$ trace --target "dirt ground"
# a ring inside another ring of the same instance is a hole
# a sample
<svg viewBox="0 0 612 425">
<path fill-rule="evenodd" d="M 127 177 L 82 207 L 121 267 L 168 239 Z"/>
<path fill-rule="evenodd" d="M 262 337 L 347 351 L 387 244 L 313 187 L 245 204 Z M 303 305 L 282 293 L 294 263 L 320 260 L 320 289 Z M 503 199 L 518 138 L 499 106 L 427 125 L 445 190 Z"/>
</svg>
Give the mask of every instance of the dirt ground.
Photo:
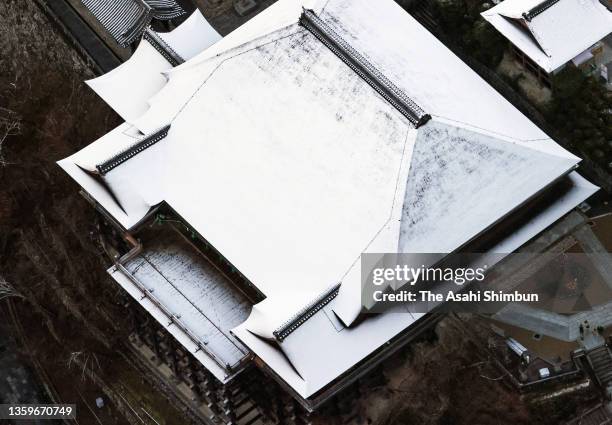
<svg viewBox="0 0 612 425">
<path fill-rule="evenodd" d="M 80 414 L 79 425 L 145 423 L 127 411 L 145 409 L 161 424 L 186 424 L 186 420 L 131 367 L 118 348 L 126 338 L 126 329 L 117 289 L 105 272 L 105 257 L 96 241 L 95 211 L 77 194 L 77 186 L 54 163 L 83 147 L 120 123 L 119 118 L 82 83 L 93 75 L 81 59 L 56 32 L 33 1 L 5 0 L 0 3 L 0 119 L 0 284 L 4 279 L 23 298 L 14 298 L 11 311 L 5 301 L 0 301 L 3 320 L 17 320 L 13 332 L 22 344 L 23 355 L 33 357 L 45 373 L 61 401 L 75 403 Z M 395 363 L 387 366 L 388 385 L 376 389 L 359 401 L 361 423 L 384 425 L 438 424 L 499 425 L 559 423 L 535 418 L 517 393 L 494 378 L 494 371 L 480 368 L 473 356 L 473 343 L 452 326 L 442 325 L 437 341 L 417 344 Z M 99 395 L 107 398 L 106 410 L 98 411 L 93 402 Z M 124 398 L 125 403 L 114 403 L 107 395 Z"/>
<path fill-rule="evenodd" d="M 502 379 L 503 373 L 495 366 L 486 352 L 486 321 L 465 315 L 460 319 L 454 316 L 447 317 L 438 324 L 434 338 L 413 344 L 384 364 L 384 374 L 387 380 L 385 384 L 374 388 L 359 401 L 360 411 L 358 423 L 372 425 L 561 425 L 596 399 L 597 395 L 590 390 L 556 399 L 544 404 L 535 404 L 529 401 L 537 397 L 537 393 L 526 398 Z"/>
<path fill-rule="evenodd" d="M 124 414 L 125 405 L 119 407 L 108 398 L 108 393 L 126 398 L 131 405 L 141 408 L 140 398 L 149 397 L 139 387 L 142 379 L 133 379 L 134 372 L 115 348 L 125 338 L 115 289 L 105 272 L 107 264 L 95 237 L 95 213 L 79 195 L 76 185 L 54 163 L 99 137 L 121 121 L 82 81 L 94 76 L 84 62 L 58 34 L 34 1 L 6 0 L 0 3 L 0 108 L 0 282 L 5 281 L 24 297 L 12 299 L 15 316 L 23 331 L 14 328 L 14 333 L 21 344 L 21 355 L 27 359 L 31 353 L 45 372 L 60 401 L 77 404 L 78 424 L 125 424 L 134 422 L 134 418 Z M 182 415 L 167 405 L 164 398 L 153 403 L 172 420 L 159 422 L 183 424 Z M 135 388 L 136 397 L 131 397 L 129 387 L 118 395 L 117 386 L 123 379 Z M 96 397 L 106 398 L 106 405 L 102 410 L 94 406 Z M 3 317 L 10 321 L 6 301 L 0 301 Z M 92 371 L 103 380 L 97 382 L 88 375 Z"/>
</svg>

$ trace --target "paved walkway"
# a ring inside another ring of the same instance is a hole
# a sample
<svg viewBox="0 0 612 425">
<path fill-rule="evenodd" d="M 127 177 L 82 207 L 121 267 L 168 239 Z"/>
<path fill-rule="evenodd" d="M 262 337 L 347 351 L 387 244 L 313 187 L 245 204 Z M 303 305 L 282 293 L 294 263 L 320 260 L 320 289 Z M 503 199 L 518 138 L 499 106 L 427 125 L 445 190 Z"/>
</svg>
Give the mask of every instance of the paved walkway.
<svg viewBox="0 0 612 425">
<path fill-rule="evenodd" d="M 612 326 L 612 302 L 592 308 L 590 311 L 579 313 L 569 316 L 538 309 L 521 304 L 510 304 L 505 307 L 493 317 L 496 320 L 516 326 L 566 342 L 579 341 L 580 337 L 579 327 L 586 319 L 590 323 L 592 327 L 601 326 L 605 327 Z"/>
<path fill-rule="evenodd" d="M 588 349 L 601 344 L 603 342 L 600 336 L 595 334 L 591 331 L 598 326 L 608 327 L 612 325 L 612 301 L 595 306 L 587 311 L 582 311 L 572 315 L 566 315 L 532 307 L 524 304 L 508 304 L 492 317 L 496 320 L 560 340 L 569 342 L 578 341 Z M 559 244 L 566 239 L 578 241 L 592 264 L 609 288 L 612 288 L 612 265 L 611 256 L 588 225 L 580 223 L 580 216 L 576 213 L 572 213 L 538 238 L 533 244 L 538 249 L 542 249 L 553 243 Z M 591 332 L 584 332 L 584 339 L 580 338 L 580 326 L 586 321 L 590 322 Z M 551 252 L 549 248 L 545 251 Z"/>
<path fill-rule="evenodd" d="M 609 287 L 612 289 L 612 265 L 611 256 L 607 251 L 607 250 L 593 232 L 589 226 L 583 226 L 575 232 L 576 238 L 580 241 L 583 248 L 589 257 L 594 266 L 601 275 Z"/>
</svg>

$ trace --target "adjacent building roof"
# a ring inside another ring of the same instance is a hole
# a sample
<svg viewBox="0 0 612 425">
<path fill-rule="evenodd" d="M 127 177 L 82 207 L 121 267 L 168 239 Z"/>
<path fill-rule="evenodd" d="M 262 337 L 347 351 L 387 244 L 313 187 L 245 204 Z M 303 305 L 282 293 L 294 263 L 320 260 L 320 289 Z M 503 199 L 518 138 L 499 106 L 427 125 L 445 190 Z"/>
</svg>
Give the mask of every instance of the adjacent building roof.
<svg viewBox="0 0 612 425">
<path fill-rule="evenodd" d="M 174 67 L 170 61 L 159 52 L 149 40 L 143 38 L 130 59 L 111 71 L 99 77 L 86 81 L 88 85 L 128 123 L 133 122 L 149 109 L 148 99 L 160 90 L 167 82 L 167 78 L 161 73 Z"/>
<path fill-rule="evenodd" d="M 210 25 L 197 9 L 191 16 L 175 29 L 166 33 L 159 33 L 147 28 L 141 41 L 130 59 L 115 69 L 97 78 L 87 81 L 88 85 L 127 122 L 131 123 L 144 114 L 149 108 L 148 100 L 162 89 L 168 80 L 163 73 L 193 57 L 222 38 Z"/>
<path fill-rule="evenodd" d="M 281 0 L 222 40 L 166 74 L 170 80 L 149 100 L 146 112 L 59 164 L 127 229 L 140 221 L 153 206 L 166 202 L 267 297 L 234 332 L 283 381 L 300 397 L 309 398 L 423 317 L 417 313 L 385 314 L 356 321 L 361 308 L 359 259 L 362 252 L 453 252 L 527 205 L 529 201 L 563 178 L 567 189 L 494 245 L 492 252 L 511 252 L 594 192 L 595 188 L 572 171 L 580 159 L 561 148 L 391 0 Z M 136 154 L 101 174 L 98 166 L 127 150 Z M 168 126 L 165 137 L 151 144 L 146 140 Z"/>
<path fill-rule="evenodd" d="M 82 2 L 111 35 L 121 46 L 125 47 L 129 45 L 139 38 L 153 19 L 164 20 L 172 19 L 182 15 L 185 13 L 181 6 L 174 0 L 82 0 Z"/>
<path fill-rule="evenodd" d="M 524 53 L 546 71 L 551 72 L 557 69 L 583 52 L 612 32 L 612 13 L 598 0 L 506 0 L 483 13 L 482 16 Z"/>
<path fill-rule="evenodd" d="M 169 46 L 185 61 L 189 60 L 209 47 L 220 40 L 222 38 L 218 32 L 214 29 L 197 8 L 189 17 L 176 28 L 169 32 L 157 33 L 160 38 Z"/>
<path fill-rule="evenodd" d="M 196 356 L 220 381 L 225 382 L 244 367 L 249 351 L 230 333 L 231 329 L 245 321 L 250 314 L 251 304 L 231 283 L 176 230 L 169 224 L 150 229 L 145 236 L 141 235 L 144 245 L 142 250 L 123 264 L 112 267 L 109 272 L 122 287 L 131 295 L 166 329 L 193 352 Z"/>
</svg>

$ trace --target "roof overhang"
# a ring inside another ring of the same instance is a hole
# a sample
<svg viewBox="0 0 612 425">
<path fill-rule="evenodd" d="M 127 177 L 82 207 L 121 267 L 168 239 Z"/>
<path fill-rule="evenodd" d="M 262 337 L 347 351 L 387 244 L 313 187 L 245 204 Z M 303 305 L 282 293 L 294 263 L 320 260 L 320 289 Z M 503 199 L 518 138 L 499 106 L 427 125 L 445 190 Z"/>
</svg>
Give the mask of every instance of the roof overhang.
<svg viewBox="0 0 612 425">
<path fill-rule="evenodd" d="M 268 298 L 256 306 L 248 320 L 235 329 L 235 334 L 304 399 L 312 397 L 417 322 L 421 314 L 389 313 L 356 322 L 361 304 L 353 289 L 360 284 L 359 259 L 362 252 L 452 252 L 488 232 L 501 221 L 529 207 L 529 202 L 573 170 L 580 159 L 561 148 L 392 1 L 347 0 L 313 1 L 282 0 L 199 55 L 168 72 L 169 82 L 147 102 L 151 107 L 131 124 L 125 124 L 59 164 L 128 230 L 138 222 L 156 205 L 167 203 Z M 597 190 L 574 172 L 566 180 L 568 189 L 533 213 L 533 217 L 491 248 L 491 252 L 511 252 Z M 121 164 L 94 178 L 90 173 L 111 158 L 171 125 L 164 138 L 138 150 Z M 325 44 L 313 32 L 298 25 L 305 4 L 342 40 Z M 326 293 L 325 301 L 282 340 L 277 338 L 279 328 Z M 432 117 L 430 121 L 411 120 L 395 102 L 404 95 Z M 339 57 L 352 49 L 352 62 Z M 328 291 L 341 284 L 330 300 Z"/>
<path fill-rule="evenodd" d="M 546 72 L 551 73 L 559 68 L 612 32 L 612 13 L 597 0 L 503 0 L 505 1 L 480 14 L 504 36 Z"/>
</svg>

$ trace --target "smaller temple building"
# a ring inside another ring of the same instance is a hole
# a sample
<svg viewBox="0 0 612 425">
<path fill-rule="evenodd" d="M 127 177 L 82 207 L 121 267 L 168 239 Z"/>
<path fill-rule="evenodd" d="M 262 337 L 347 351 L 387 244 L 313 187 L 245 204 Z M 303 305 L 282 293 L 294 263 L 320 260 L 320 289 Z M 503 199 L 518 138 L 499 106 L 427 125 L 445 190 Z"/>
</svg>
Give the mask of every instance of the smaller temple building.
<svg viewBox="0 0 612 425">
<path fill-rule="evenodd" d="M 605 39 L 612 31 L 612 12 L 606 0 L 506 0 L 482 13 L 483 17 L 511 42 L 514 54 L 525 67 L 537 76 L 542 84 L 550 87 L 550 76 L 555 74 L 569 64 L 579 67 L 589 73 L 608 81 L 608 66 L 612 59 L 612 51 Z"/>
</svg>

